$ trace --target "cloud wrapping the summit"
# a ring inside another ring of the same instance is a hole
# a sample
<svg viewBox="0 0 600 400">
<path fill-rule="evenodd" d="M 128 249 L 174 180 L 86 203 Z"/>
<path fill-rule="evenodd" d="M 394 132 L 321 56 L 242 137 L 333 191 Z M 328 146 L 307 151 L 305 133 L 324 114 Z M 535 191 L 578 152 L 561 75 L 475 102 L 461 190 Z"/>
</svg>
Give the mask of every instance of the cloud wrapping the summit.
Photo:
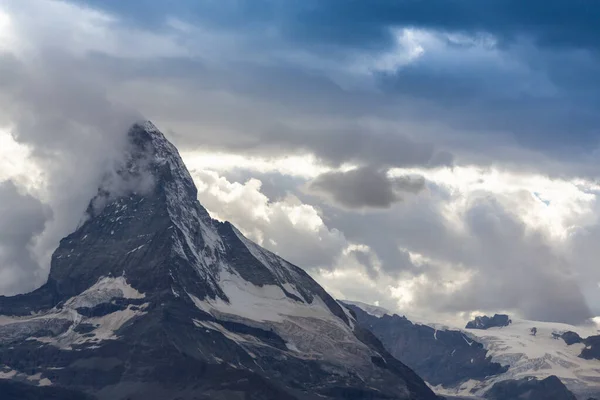
<svg viewBox="0 0 600 400">
<path fill-rule="evenodd" d="M 140 114 L 125 106 L 113 102 L 104 94 L 102 78 L 93 73 L 78 55 L 78 43 L 68 43 L 74 34 L 80 33 L 72 25 L 70 18 L 80 17 L 83 25 L 94 22 L 96 17 L 84 14 L 62 3 L 37 1 L 26 5 L 19 2 L 8 2 L 9 21 L 6 28 L 14 39 L 10 46 L 0 48 L 0 128 L 7 143 L 21 150 L 28 170 L 15 174 L 9 171 L 7 176 L 28 201 L 36 201 L 51 212 L 52 218 L 48 217 L 43 224 L 29 225 L 23 213 L 23 229 L 30 227 L 30 237 L 36 239 L 27 243 L 28 252 L 13 253 L 11 262 L 1 264 L 3 273 L 20 276 L 31 274 L 29 279 L 22 279 L 6 289 L 6 293 L 18 293 L 25 290 L 31 290 L 44 283 L 49 267 L 49 260 L 60 239 L 69 234 L 83 217 L 88 203 L 95 194 L 102 177 L 123 154 L 126 133 L 130 125 L 140 118 Z M 42 14 L 55 20 L 48 26 L 36 23 Z M 0 202 L 7 203 L 11 201 L 10 192 L 3 190 Z M 34 181 L 30 178 L 38 171 L 41 176 Z M 61 49 L 55 47 L 62 42 Z"/>
</svg>

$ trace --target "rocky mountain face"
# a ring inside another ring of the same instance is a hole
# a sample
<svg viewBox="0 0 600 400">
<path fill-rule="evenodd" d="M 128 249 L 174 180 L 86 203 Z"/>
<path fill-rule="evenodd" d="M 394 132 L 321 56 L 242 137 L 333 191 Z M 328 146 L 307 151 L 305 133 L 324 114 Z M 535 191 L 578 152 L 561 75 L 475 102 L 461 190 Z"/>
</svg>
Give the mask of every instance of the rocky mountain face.
<svg viewBox="0 0 600 400">
<path fill-rule="evenodd" d="M 566 386 L 555 376 L 551 376 L 542 380 L 534 378 L 525 378 L 518 380 L 512 380 L 497 382 L 485 395 L 486 399 L 494 400 L 515 399 L 528 399 L 533 400 L 537 399 L 544 400 L 577 400 L 574 394 L 568 390 Z"/>
<path fill-rule="evenodd" d="M 93 398 L 83 393 L 61 388 L 50 387 L 46 386 L 39 387 L 27 383 L 11 381 L 3 378 L 0 382 L 0 398 L 10 400 L 16 399 L 23 400 L 36 400 L 40 399 L 47 400 L 93 400 Z"/>
<path fill-rule="evenodd" d="M 600 360 L 600 335 L 593 335 L 586 338 L 583 338 L 576 333 L 576 332 L 568 331 L 559 335 L 567 345 L 582 344 L 585 346 L 581 351 L 579 357 L 589 360 L 595 359 L 596 360 Z"/>
<path fill-rule="evenodd" d="M 457 399 L 490 397 L 496 400 L 531 399 L 544 399 L 552 397 L 544 397 L 557 381 L 568 390 L 556 391 L 562 395 L 556 399 L 572 399 L 573 392 L 579 399 L 597 398 L 600 391 L 600 364 L 594 352 L 600 345 L 595 346 L 597 337 L 594 327 L 577 327 L 565 324 L 513 319 L 510 324 L 505 324 L 510 318 L 495 318 L 500 326 L 488 326 L 484 320 L 470 329 L 436 329 L 425 324 L 417 324 L 397 315 L 390 315 L 359 303 L 345 303 L 355 314 L 360 325 L 371 330 L 394 356 L 412 368 L 440 394 Z M 590 335 L 582 340 L 581 334 Z"/>
<path fill-rule="evenodd" d="M 137 399 L 438 399 L 422 379 L 405 365 L 391 356 L 372 333 L 358 325 L 353 317 L 302 270 L 246 239 L 232 224 L 213 221 L 197 200 L 196 188 L 175 147 L 150 123 L 135 124 L 128 134 L 130 144 L 124 160 L 115 173 L 108 175 L 88 207 L 86 219 L 76 231 L 62 240 L 52 259 L 48 283 L 31 293 L 12 297 L 0 297 L 0 377 L 9 381 L 12 398 Z"/>
<path fill-rule="evenodd" d="M 354 312 L 360 325 L 372 331 L 392 355 L 405 363 L 413 369 L 431 385 L 455 386 L 472 379 L 481 379 L 506 372 L 508 367 L 492 361 L 483 345 L 466 336 L 464 332 L 456 330 L 438 330 L 426 325 L 414 324 L 405 317 L 387 314 L 380 317 L 368 313 L 355 305 L 346 304 Z"/>
</svg>

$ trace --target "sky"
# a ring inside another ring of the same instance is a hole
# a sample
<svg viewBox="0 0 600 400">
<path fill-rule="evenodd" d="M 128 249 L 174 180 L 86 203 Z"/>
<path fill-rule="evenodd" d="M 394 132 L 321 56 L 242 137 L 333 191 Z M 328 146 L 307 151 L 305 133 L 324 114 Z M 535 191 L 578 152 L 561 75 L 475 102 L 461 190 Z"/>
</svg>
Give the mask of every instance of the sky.
<svg viewBox="0 0 600 400">
<path fill-rule="evenodd" d="M 140 119 L 151 119 L 179 149 L 198 187 L 200 201 L 214 218 L 231 221 L 248 237 L 306 270 L 335 297 L 380 305 L 398 313 L 436 321 L 465 320 L 475 314 L 503 312 L 522 318 L 580 324 L 600 314 L 600 208 L 599 197 L 600 79 L 600 3 L 583 0 L 429 0 L 177 0 L 166 2 L 150 0 L 0 0 L 0 294 L 11 295 L 32 290 L 44 283 L 49 270 L 49 260 L 60 239 L 75 229 L 105 170 L 118 155 L 129 124 Z"/>
</svg>

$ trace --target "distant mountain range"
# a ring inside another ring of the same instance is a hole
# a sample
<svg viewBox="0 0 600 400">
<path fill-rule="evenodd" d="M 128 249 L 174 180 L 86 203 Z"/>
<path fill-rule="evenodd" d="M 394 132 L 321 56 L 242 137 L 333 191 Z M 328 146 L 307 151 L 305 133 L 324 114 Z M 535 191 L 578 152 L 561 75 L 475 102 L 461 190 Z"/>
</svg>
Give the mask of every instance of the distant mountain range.
<svg viewBox="0 0 600 400">
<path fill-rule="evenodd" d="M 359 302 L 345 302 L 346 306 L 354 312 L 360 325 L 374 333 L 393 356 L 404 362 L 426 380 L 438 394 L 467 398 L 519 399 L 517 392 L 529 393 L 527 399 L 574 399 L 573 394 L 584 400 L 590 397 L 600 397 L 600 337 L 595 327 L 579 327 L 558 323 L 539 322 L 515 319 L 505 315 L 483 316 L 469 322 L 464 329 L 440 329 L 435 325 L 414 323 L 404 317 Z"/>
</svg>

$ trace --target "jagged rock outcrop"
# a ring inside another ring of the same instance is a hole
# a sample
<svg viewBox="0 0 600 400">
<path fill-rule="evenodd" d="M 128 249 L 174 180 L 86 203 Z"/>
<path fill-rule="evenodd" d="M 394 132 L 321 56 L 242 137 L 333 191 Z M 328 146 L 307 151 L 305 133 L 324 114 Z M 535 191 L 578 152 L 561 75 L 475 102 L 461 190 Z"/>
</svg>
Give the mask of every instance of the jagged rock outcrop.
<svg viewBox="0 0 600 400">
<path fill-rule="evenodd" d="M 585 344 L 585 348 L 581 351 L 580 357 L 586 359 L 593 359 L 600 360 L 600 335 L 593 336 L 589 336 L 581 342 Z"/>
<path fill-rule="evenodd" d="M 494 327 L 501 327 L 508 326 L 511 322 L 509 316 L 504 314 L 496 314 L 492 317 L 484 316 L 480 316 L 476 317 L 473 321 L 468 322 L 465 328 L 468 329 L 480 329 L 485 330 Z"/>
<path fill-rule="evenodd" d="M 173 145 L 150 123 L 137 124 L 130 130 L 127 154 L 117 171 L 107 176 L 87 210 L 87 218 L 75 232 L 63 239 L 53 256 L 48 282 L 32 293 L 11 297 L 0 297 L 0 367 L 10 376 L 27 376 L 26 382 L 75 391 L 100 400 L 225 399 L 398 399 L 433 400 L 437 398 L 418 375 L 387 352 L 377 338 L 363 328 L 304 271 L 249 241 L 232 224 L 213 221 L 198 201 L 194 183 Z"/>
<path fill-rule="evenodd" d="M 567 331 L 560 335 L 560 336 L 564 341 L 567 345 L 571 345 L 581 343 L 582 343 L 586 346 L 581 350 L 579 357 L 590 360 L 595 359 L 600 360 L 600 335 L 595 335 L 584 338 L 580 337 L 577 333 L 571 331 Z"/>
<path fill-rule="evenodd" d="M 573 344 L 580 343 L 584 340 L 580 337 L 580 335 L 575 332 L 571 331 L 563 332 L 560 336 L 567 345 L 571 345 Z"/>
</svg>

